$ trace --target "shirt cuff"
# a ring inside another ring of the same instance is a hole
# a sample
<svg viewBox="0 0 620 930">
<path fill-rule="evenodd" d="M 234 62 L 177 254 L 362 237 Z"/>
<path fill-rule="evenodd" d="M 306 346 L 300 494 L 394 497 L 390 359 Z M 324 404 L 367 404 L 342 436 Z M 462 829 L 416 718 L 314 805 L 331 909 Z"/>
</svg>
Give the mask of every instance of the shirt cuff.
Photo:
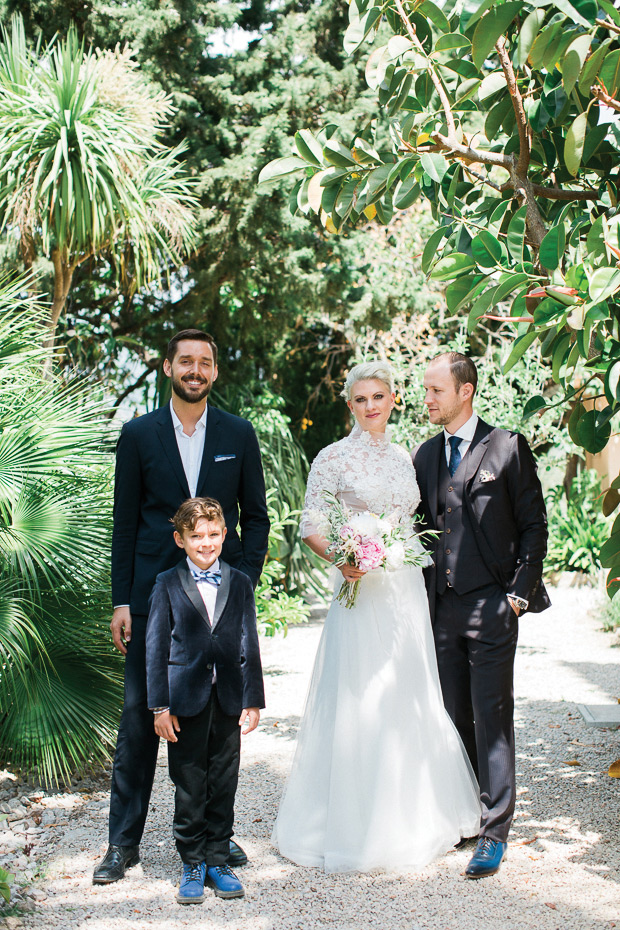
<svg viewBox="0 0 620 930">
<path fill-rule="evenodd" d="M 159 707 L 155 708 L 150 708 L 155 716 L 157 716 L 169 710 L 169 707 Z"/>
</svg>

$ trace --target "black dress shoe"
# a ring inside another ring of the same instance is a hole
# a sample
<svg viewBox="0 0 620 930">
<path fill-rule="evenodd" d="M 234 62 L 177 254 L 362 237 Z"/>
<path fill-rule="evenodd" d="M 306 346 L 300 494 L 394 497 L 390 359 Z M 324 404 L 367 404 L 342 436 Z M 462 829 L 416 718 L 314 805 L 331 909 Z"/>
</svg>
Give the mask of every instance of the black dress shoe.
<svg viewBox="0 0 620 930">
<path fill-rule="evenodd" d="M 93 874 L 93 884 L 105 884 L 114 882 L 124 877 L 126 868 L 136 865 L 139 861 L 139 846 L 127 846 L 109 845 L 106 855 L 96 867 Z"/>
<path fill-rule="evenodd" d="M 233 867 L 239 867 L 247 864 L 248 860 L 247 854 L 244 851 L 237 843 L 230 839 L 229 844 L 229 853 L 226 862 L 227 865 Z"/>
</svg>

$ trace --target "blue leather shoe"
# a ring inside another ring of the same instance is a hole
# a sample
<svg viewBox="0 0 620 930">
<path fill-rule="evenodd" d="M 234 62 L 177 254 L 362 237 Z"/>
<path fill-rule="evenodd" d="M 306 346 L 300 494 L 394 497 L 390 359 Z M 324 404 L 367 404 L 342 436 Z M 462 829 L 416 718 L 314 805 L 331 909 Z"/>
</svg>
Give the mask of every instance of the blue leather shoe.
<svg viewBox="0 0 620 930">
<path fill-rule="evenodd" d="M 501 864 L 506 855 L 507 843 L 494 840 L 488 837 L 482 836 L 478 841 L 475 852 L 468 865 L 465 871 L 466 878 L 476 879 L 492 875 L 498 872 Z"/>
<path fill-rule="evenodd" d="M 243 886 L 227 864 L 208 867 L 206 871 L 206 884 L 213 888 L 215 895 L 222 898 L 230 898 L 243 897 L 245 892 Z"/>
<path fill-rule="evenodd" d="M 176 899 L 179 904 L 195 904 L 202 903 L 204 899 L 204 888 L 206 867 L 204 862 L 199 863 L 184 863 L 181 878 L 180 884 Z"/>
</svg>

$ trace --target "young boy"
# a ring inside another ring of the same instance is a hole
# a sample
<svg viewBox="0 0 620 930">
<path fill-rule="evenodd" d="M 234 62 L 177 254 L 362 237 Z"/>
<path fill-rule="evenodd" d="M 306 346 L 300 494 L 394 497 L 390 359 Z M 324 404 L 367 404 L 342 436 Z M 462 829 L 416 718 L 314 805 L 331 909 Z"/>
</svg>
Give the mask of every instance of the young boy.
<svg viewBox="0 0 620 930">
<path fill-rule="evenodd" d="M 177 566 L 158 575 L 151 597 L 146 637 L 148 704 L 153 711 L 155 732 L 168 741 L 169 774 L 176 788 L 173 832 L 183 866 L 177 901 L 182 904 L 203 902 L 205 881 L 220 898 L 243 897 L 244 887 L 226 863 L 234 819 L 234 801 L 239 772 L 241 726 L 247 724 L 244 735 L 255 729 L 265 704 L 253 589 L 249 577 L 219 559 L 227 529 L 219 502 L 208 498 L 194 498 L 184 501 L 173 518 L 175 544 L 184 549 L 187 558 Z"/>
</svg>

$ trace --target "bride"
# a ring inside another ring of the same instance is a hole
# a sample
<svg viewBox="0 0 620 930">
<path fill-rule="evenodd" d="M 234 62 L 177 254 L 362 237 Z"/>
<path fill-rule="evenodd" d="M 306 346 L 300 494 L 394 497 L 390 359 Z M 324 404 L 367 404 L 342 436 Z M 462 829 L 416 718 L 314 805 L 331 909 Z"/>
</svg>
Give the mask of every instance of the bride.
<svg viewBox="0 0 620 930">
<path fill-rule="evenodd" d="M 323 868 L 326 872 L 421 867 L 452 848 L 461 838 L 478 834 L 480 811 L 478 787 L 458 734 L 445 711 L 440 688 L 422 568 L 408 566 L 393 572 L 378 569 L 365 574 L 352 566 L 341 566 L 335 594 L 343 581 L 362 579 L 355 607 L 348 609 L 332 599 L 319 645 L 292 768 L 274 827 L 273 841 L 283 855 L 301 865 Z M 403 447 L 391 443 L 387 425 L 395 398 L 391 368 L 381 361 L 356 365 L 347 376 L 343 394 L 357 422 L 350 435 L 322 450 L 314 461 L 309 477 L 301 529 L 305 544 L 325 559 L 328 542 L 313 523 L 317 511 L 327 510 L 324 492 L 332 492 L 352 510 L 388 515 L 398 511 L 401 523 L 410 528 L 420 497 L 411 457 Z"/>
</svg>

